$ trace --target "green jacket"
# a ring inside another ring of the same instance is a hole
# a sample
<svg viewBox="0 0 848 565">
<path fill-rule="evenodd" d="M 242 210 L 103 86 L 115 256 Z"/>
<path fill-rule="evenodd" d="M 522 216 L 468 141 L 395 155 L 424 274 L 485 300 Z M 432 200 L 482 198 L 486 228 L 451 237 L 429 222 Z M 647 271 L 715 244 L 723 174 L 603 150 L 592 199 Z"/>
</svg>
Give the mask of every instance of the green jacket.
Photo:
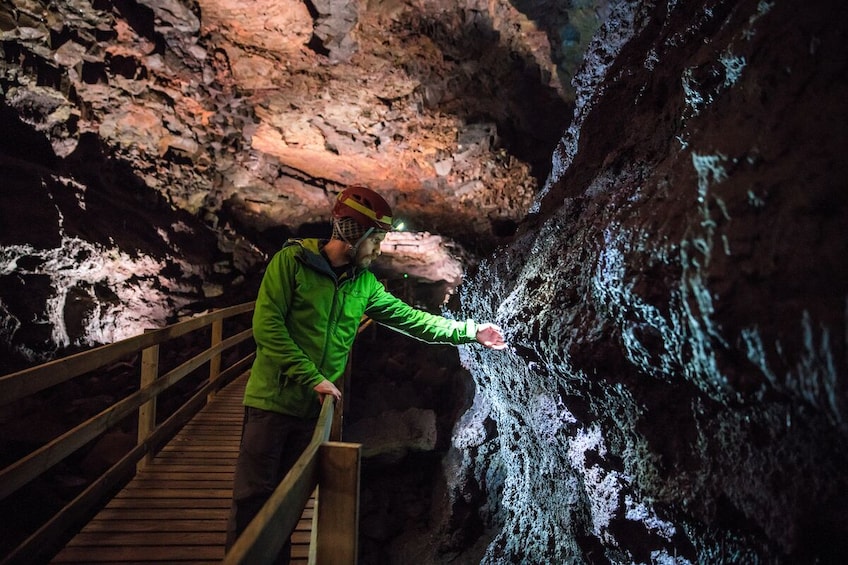
<svg viewBox="0 0 848 565">
<path fill-rule="evenodd" d="M 408 335 L 430 343 L 462 344 L 476 341 L 476 325 L 472 320 L 456 321 L 415 309 L 389 293 L 368 269 L 349 271 L 338 278 L 320 251 L 321 239 L 289 240 L 269 263 L 258 292 L 253 319 L 253 330 L 257 351 L 245 392 L 244 405 L 305 418 L 317 417 L 320 411 L 318 397 L 313 388 L 325 378 L 333 383 L 342 375 L 363 314 L 382 324 Z"/>
</svg>

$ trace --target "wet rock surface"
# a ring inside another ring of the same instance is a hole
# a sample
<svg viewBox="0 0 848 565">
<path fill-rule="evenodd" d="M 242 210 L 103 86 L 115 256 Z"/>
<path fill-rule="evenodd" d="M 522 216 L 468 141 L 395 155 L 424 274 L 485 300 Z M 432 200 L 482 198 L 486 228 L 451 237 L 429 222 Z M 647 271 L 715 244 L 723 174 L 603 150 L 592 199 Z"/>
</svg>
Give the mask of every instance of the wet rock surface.
<svg viewBox="0 0 848 565">
<path fill-rule="evenodd" d="M 500 528 L 483 562 L 836 562 L 845 551 L 846 434 L 846 325 L 844 313 L 848 274 L 844 266 L 846 202 L 840 185 L 848 172 L 840 155 L 845 145 L 844 9 L 823 3 L 809 10 L 767 2 L 640 2 L 618 4 L 578 79 L 575 120 L 555 154 L 556 167 L 519 238 L 490 258 L 461 293 L 466 309 L 478 317 L 497 319 L 507 330 L 512 348 L 507 354 L 465 350 L 480 396 L 453 440 L 463 462 L 457 488 L 471 480 L 501 504 L 489 519 Z"/>
</svg>

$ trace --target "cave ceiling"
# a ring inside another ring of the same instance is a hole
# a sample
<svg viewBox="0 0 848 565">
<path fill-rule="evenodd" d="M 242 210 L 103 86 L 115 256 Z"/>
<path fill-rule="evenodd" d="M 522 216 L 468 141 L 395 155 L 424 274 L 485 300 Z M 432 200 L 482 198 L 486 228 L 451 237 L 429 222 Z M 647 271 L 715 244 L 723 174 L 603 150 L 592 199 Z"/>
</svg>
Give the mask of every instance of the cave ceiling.
<svg viewBox="0 0 848 565">
<path fill-rule="evenodd" d="M 550 155 L 571 115 L 570 73 L 578 62 L 579 32 L 564 8 L 545 21 L 528 5 L 433 2 L 334 2 L 201 0 L 197 2 L 107 1 L 46 3 L 16 0 L 0 8 L 4 56 L 3 81 L 4 103 L 49 140 L 53 154 L 66 164 L 92 151 L 80 144 L 96 144 L 99 153 L 127 165 L 138 182 L 160 194 L 171 207 L 188 212 L 215 226 L 222 220 L 249 236 L 280 229 L 296 234 L 305 226 L 326 222 L 332 197 L 347 185 L 362 184 L 381 191 L 412 227 L 487 246 L 511 235 L 549 169 Z M 590 5 L 573 11 L 586 36 L 597 21 L 597 11 Z M 549 42 L 562 28 L 572 30 L 569 41 Z"/>
</svg>

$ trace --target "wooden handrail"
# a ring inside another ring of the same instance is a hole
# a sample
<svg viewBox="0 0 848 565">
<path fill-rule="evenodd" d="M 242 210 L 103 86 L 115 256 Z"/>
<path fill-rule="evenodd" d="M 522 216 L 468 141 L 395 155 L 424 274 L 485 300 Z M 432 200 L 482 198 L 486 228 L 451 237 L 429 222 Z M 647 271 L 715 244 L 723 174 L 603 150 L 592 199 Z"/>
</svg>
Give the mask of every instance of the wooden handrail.
<svg viewBox="0 0 848 565">
<path fill-rule="evenodd" d="M 74 355 L 0 377 L 0 405 L 20 399 L 90 371 L 98 369 L 122 358 L 139 352 L 148 347 L 166 342 L 207 326 L 213 322 L 251 311 L 254 307 L 254 301 L 243 304 L 218 310 L 159 329 L 151 331 Z"/>
<path fill-rule="evenodd" d="M 305 506 L 318 482 L 318 452 L 321 444 L 328 441 L 332 424 L 335 403 L 328 398 L 324 403 L 310 443 L 258 514 L 241 535 L 223 560 L 225 565 L 241 564 L 250 565 L 273 562 L 288 537 L 295 527 Z"/>
<path fill-rule="evenodd" d="M 0 471 L 0 500 L 14 492 L 143 406 L 151 406 L 157 396 L 206 363 L 210 364 L 209 380 L 196 394 L 164 422 L 141 435 L 135 447 L 2 561 L 2 565 L 28 563 L 51 555 L 67 530 L 74 527 L 111 493 L 130 478 L 140 461 L 156 451 L 197 412 L 211 395 L 248 368 L 255 356 L 254 352 L 226 369 L 220 371 L 221 352 L 246 340 L 253 334 L 251 329 L 222 340 L 220 321 L 252 310 L 254 302 L 217 311 L 170 326 L 0 378 L 0 405 L 22 398 L 109 364 L 123 357 L 147 350 L 149 366 L 157 368 L 156 351 L 159 344 L 212 324 L 212 346 L 162 376 L 154 376 L 150 383 L 27 456 Z M 318 532 L 318 557 L 329 562 L 355 563 L 358 514 L 360 444 L 339 443 L 341 430 L 341 409 L 335 410 L 335 402 L 327 396 L 310 444 L 242 535 L 225 558 L 224 563 L 258 564 L 271 562 L 295 527 L 304 507 L 319 483 L 324 484 L 327 504 L 318 504 L 317 523 L 334 524 L 326 529 L 333 538 L 330 543 Z M 361 332 L 371 321 L 364 318 Z"/>
<path fill-rule="evenodd" d="M 64 532 L 78 526 L 78 522 L 117 487 L 132 476 L 133 467 L 144 457 L 154 452 L 180 429 L 205 403 L 208 397 L 246 370 L 255 356 L 255 351 L 221 372 L 219 361 L 222 352 L 252 338 L 252 329 L 247 329 L 223 340 L 220 323 L 225 319 L 252 311 L 254 306 L 252 302 L 212 312 L 182 322 L 35 367 L 0 377 L 0 405 L 20 399 L 75 377 L 104 367 L 123 357 L 147 351 L 149 365 L 158 373 L 157 351 L 159 344 L 212 325 L 212 346 L 161 376 L 155 375 L 135 392 L 0 471 L 0 499 L 7 497 L 94 439 L 106 432 L 142 406 L 152 406 L 157 396 L 208 362 L 211 368 L 209 378 L 205 386 L 163 423 L 144 432 L 134 448 L 1 562 L 4 564 L 32 562 L 33 556 L 44 556 L 55 547 Z M 155 422 L 155 412 L 144 417 Z"/>
<path fill-rule="evenodd" d="M 294 530 L 307 502 L 317 486 L 319 494 L 317 506 L 317 562 L 322 563 L 337 563 L 352 564 L 356 562 L 359 498 L 359 481 L 361 445 L 357 444 L 329 441 L 334 417 L 334 402 L 328 396 L 324 403 L 311 441 L 294 465 L 224 558 L 223 565 L 257 565 L 273 563 L 282 546 Z"/>
<path fill-rule="evenodd" d="M 222 350 L 239 343 L 252 335 L 252 331 L 248 329 L 223 341 L 218 345 L 196 356 L 164 375 L 148 386 L 119 401 L 112 406 L 53 440 L 22 459 L 0 471 L 0 500 L 39 476 L 93 439 L 110 429 L 145 403 L 169 388 Z"/>
</svg>

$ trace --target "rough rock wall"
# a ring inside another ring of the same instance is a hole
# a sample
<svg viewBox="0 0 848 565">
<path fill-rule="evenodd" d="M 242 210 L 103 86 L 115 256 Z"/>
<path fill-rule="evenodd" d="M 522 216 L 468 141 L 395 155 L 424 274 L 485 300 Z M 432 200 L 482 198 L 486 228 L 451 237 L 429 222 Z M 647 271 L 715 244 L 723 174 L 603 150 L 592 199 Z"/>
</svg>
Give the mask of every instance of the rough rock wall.
<svg viewBox="0 0 848 565">
<path fill-rule="evenodd" d="M 0 144 L 3 179 L 0 203 L 0 340 L 4 348 L 2 373 L 13 369 L 15 363 L 45 361 L 58 353 L 121 339 L 171 321 L 184 305 L 219 295 L 262 257 L 255 248 L 204 211 L 215 184 L 214 166 L 229 164 L 242 136 L 232 134 L 244 125 L 245 110 L 221 93 L 226 90 L 215 71 L 215 57 L 198 44 L 199 19 L 191 7 L 179 3 L 91 2 L 42 3 L 26 0 L 0 5 L 0 117 L 5 134 Z M 221 96 L 221 107 L 211 111 L 216 94 Z"/>
<path fill-rule="evenodd" d="M 482 489 L 489 494 L 480 511 L 496 531 L 484 563 L 708 563 L 835 562 L 847 553 L 848 419 L 846 316 L 848 305 L 846 161 L 848 8 L 838 2 L 679 0 L 616 3 L 575 82 L 578 96 L 574 122 L 554 155 L 554 170 L 518 240 L 489 258 L 461 293 L 465 311 L 480 318 L 497 320 L 506 330 L 512 347 L 506 352 L 463 350 L 478 387 L 474 406 L 456 427 L 453 440 L 457 464 L 446 473 L 459 506 L 464 493 Z"/>
</svg>

